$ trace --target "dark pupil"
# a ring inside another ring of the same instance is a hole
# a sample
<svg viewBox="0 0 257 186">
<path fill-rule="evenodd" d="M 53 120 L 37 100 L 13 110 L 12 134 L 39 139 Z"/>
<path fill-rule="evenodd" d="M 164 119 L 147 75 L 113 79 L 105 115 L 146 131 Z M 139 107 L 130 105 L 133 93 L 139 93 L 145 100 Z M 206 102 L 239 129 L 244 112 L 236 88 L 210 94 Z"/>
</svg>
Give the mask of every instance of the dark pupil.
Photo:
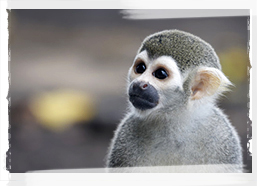
<svg viewBox="0 0 257 186">
<path fill-rule="evenodd" d="M 138 73 L 142 74 L 146 69 L 146 67 L 144 63 L 141 63 L 137 65 L 136 68 L 136 73 Z"/>
<path fill-rule="evenodd" d="M 154 73 L 153 75 L 157 78 L 160 79 L 165 79 L 168 75 L 166 71 L 164 69 L 160 68 L 161 69 L 157 69 Z"/>
</svg>

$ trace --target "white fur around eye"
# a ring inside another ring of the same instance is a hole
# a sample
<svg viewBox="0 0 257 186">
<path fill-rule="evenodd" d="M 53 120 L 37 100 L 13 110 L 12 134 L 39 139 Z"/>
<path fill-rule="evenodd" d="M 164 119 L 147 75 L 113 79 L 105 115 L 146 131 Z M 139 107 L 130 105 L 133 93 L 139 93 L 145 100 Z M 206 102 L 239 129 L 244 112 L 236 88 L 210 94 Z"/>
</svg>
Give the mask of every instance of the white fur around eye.
<svg viewBox="0 0 257 186">
<path fill-rule="evenodd" d="M 143 51 L 136 56 L 134 62 L 138 59 L 140 59 L 146 63 L 150 61 L 146 50 Z"/>
<path fill-rule="evenodd" d="M 134 71 L 134 67 L 137 60 L 142 60 L 140 61 L 144 62 L 148 69 L 149 61 L 150 61 L 146 51 L 145 50 L 143 51 L 136 56 L 132 65 L 129 70 L 128 74 L 128 78 L 129 82 L 133 81 L 135 79 L 141 75 L 142 74 L 136 74 Z"/>
<path fill-rule="evenodd" d="M 163 67 L 169 72 L 169 76 L 167 80 L 157 80 L 161 83 L 158 83 L 158 87 L 159 86 L 163 89 L 170 87 L 180 87 L 182 91 L 183 89 L 183 83 L 181 74 L 177 65 L 175 61 L 172 57 L 168 56 L 161 56 L 153 61 L 153 68 L 155 68 L 159 66 Z"/>
</svg>

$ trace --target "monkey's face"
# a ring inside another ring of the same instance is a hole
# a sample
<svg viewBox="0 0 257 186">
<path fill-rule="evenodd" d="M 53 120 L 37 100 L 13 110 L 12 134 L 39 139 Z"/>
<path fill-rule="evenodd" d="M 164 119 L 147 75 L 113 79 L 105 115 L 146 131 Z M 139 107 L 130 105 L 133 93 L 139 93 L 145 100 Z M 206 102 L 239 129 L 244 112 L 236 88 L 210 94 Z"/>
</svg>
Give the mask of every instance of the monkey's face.
<svg viewBox="0 0 257 186">
<path fill-rule="evenodd" d="M 154 34 L 146 38 L 142 44 L 132 66 L 129 71 L 128 80 L 129 85 L 128 90 L 129 99 L 135 109 L 142 111 L 151 111 L 142 113 L 149 113 L 153 110 L 164 111 L 177 108 L 178 111 L 181 111 L 181 107 L 185 107 L 182 110 L 189 110 L 194 111 L 196 107 L 208 104 L 212 104 L 219 95 L 228 90 L 231 83 L 222 72 L 218 57 L 210 45 L 199 38 L 188 33 L 175 30 L 165 31 Z"/>
<path fill-rule="evenodd" d="M 162 56 L 155 59 L 150 59 L 146 51 L 141 51 L 136 57 L 133 64 L 130 69 L 128 78 L 129 82 L 128 91 L 129 99 L 134 107 L 140 110 L 147 110 L 155 108 L 162 108 L 172 99 L 166 97 L 173 97 L 169 93 L 173 90 L 182 90 L 182 80 L 181 75 L 177 66 L 175 62 L 171 57 L 167 56 Z"/>
</svg>

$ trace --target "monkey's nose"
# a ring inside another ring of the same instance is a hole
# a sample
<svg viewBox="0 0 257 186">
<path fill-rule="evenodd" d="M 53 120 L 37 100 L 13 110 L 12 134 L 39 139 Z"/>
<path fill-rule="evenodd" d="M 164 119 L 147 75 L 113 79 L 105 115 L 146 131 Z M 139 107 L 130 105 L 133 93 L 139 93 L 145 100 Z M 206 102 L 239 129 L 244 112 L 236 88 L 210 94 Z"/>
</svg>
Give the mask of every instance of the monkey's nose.
<svg viewBox="0 0 257 186">
<path fill-rule="evenodd" d="M 133 83 L 131 88 L 132 88 L 133 91 L 138 93 L 142 91 L 146 91 L 149 87 L 150 86 L 149 83 L 145 82 L 141 81 L 143 82 L 137 82 Z"/>
<path fill-rule="evenodd" d="M 140 87 L 140 88 L 144 90 L 148 88 L 148 83 L 142 82 L 141 81 L 139 85 Z"/>
</svg>

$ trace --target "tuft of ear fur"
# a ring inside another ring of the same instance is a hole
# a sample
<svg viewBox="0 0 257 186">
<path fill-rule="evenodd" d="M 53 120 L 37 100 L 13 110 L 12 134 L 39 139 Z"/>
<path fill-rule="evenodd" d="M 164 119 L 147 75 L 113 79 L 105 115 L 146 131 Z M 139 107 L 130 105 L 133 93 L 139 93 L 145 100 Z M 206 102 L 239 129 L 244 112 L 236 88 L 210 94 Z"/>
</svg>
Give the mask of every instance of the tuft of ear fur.
<svg viewBox="0 0 257 186">
<path fill-rule="evenodd" d="M 224 92 L 229 90 L 229 86 L 233 85 L 232 84 L 228 79 L 223 73 L 223 72 L 218 69 L 210 67 L 200 67 L 193 78 L 191 84 L 191 99 L 194 100 L 198 100 L 204 97 L 211 96 L 215 94 L 221 95 Z"/>
</svg>

